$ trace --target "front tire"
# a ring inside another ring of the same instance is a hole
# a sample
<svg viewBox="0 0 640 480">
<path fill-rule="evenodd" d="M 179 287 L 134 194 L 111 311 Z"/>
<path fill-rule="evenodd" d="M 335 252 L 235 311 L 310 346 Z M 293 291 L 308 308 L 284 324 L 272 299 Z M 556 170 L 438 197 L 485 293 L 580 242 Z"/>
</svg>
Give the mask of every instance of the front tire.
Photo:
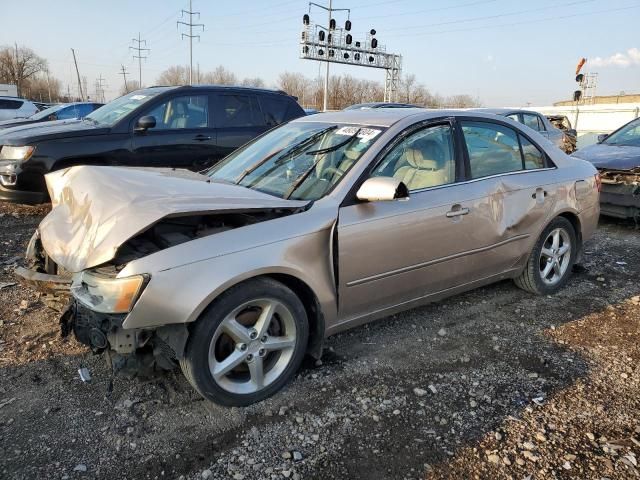
<svg viewBox="0 0 640 480">
<path fill-rule="evenodd" d="M 528 260 L 525 268 L 519 277 L 514 280 L 517 286 L 525 290 L 538 295 L 547 295 L 555 293 L 563 287 L 569 279 L 579 248 L 576 232 L 570 221 L 563 217 L 557 217 L 545 228 L 535 245 Z"/>
<path fill-rule="evenodd" d="M 184 358 L 180 362 L 183 373 L 192 385 L 204 398 L 225 406 L 244 406 L 261 401 L 274 394 L 292 379 L 299 367 L 305 354 L 308 337 L 308 320 L 304 306 L 294 292 L 281 283 L 269 278 L 258 278 L 237 285 L 220 295 L 207 309 L 195 323 L 191 331 Z"/>
</svg>

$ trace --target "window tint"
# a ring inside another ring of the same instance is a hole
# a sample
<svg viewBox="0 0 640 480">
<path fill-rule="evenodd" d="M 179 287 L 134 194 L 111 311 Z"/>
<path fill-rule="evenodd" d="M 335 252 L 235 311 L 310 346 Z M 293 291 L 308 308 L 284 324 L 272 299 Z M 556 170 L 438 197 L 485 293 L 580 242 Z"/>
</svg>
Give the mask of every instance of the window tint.
<svg viewBox="0 0 640 480">
<path fill-rule="evenodd" d="M 217 107 L 215 119 L 217 127 L 237 127 L 260 126 L 265 125 L 265 120 L 262 116 L 259 106 L 255 97 L 248 95 L 220 95 L 217 99 Z"/>
<path fill-rule="evenodd" d="M 285 98 L 280 98 L 270 95 L 264 95 L 259 98 L 265 120 L 267 126 L 274 126 L 284 122 L 287 118 L 286 114 L 290 103 Z"/>
<path fill-rule="evenodd" d="M 181 96 L 172 98 L 154 108 L 144 115 L 150 115 L 155 117 L 156 125 L 152 130 L 183 129 L 200 128 L 204 128 L 208 126 L 208 95 L 194 95 L 192 96 Z"/>
<path fill-rule="evenodd" d="M 509 118 L 517 122 L 520 122 L 519 117 L 517 113 L 512 114 L 508 115 L 507 114 L 507 118 Z"/>
<path fill-rule="evenodd" d="M 530 169 L 545 168 L 545 157 L 543 153 L 534 145 L 531 142 L 521 135 L 519 136 L 522 148 L 522 152 L 524 156 L 524 161 L 525 169 Z"/>
<path fill-rule="evenodd" d="M 382 176 L 393 177 L 405 183 L 410 191 L 452 183 L 455 181 L 455 160 L 451 128 L 448 124 L 423 129 L 409 136 L 391 150 L 380 164 L 375 169 L 372 176 Z"/>
<path fill-rule="evenodd" d="M 79 115 L 77 115 L 77 111 L 75 106 L 71 106 L 63 108 L 62 109 L 55 113 L 56 119 L 60 120 L 71 119 L 75 118 Z"/>
<path fill-rule="evenodd" d="M 18 100 L 0 99 L 0 109 L 13 110 L 19 109 L 23 104 L 24 103 Z"/>
<path fill-rule="evenodd" d="M 94 104 L 80 104 L 82 105 L 77 105 L 75 106 L 76 112 L 76 117 L 79 118 L 83 118 L 94 110 L 95 108 Z"/>
<path fill-rule="evenodd" d="M 527 126 L 537 131 L 541 130 L 538 122 L 538 118 L 536 115 L 528 114 L 523 114 L 523 123 Z"/>
<path fill-rule="evenodd" d="M 486 122 L 462 122 L 462 128 L 468 152 L 472 179 L 520 170 L 523 168 L 518 139 L 515 131 L 503 126 Z"/>
</svg>

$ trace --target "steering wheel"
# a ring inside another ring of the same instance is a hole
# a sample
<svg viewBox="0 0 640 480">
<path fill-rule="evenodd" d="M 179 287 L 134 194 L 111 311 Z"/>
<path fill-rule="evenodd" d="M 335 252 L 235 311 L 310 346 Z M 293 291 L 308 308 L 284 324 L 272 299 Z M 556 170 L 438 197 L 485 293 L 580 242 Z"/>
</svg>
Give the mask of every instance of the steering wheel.
<svg viewBox="0 0 640 480">
<path fill-rule="evenodd" d="M 327 166 L 323 171 L 320 178 L 324 178 L 329 179 L 334 176 L 338 176 L 336 177 L 339 178 L 344 174 L 344 171 L 338 169 L 338 168 L 331 166 Z"/>
</svg>

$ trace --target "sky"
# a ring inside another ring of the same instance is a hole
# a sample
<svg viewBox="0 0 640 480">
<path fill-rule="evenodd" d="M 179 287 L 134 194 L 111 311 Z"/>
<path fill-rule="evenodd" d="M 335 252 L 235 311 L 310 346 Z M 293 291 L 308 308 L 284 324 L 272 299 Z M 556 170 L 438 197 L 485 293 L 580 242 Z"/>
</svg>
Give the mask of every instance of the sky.
<svg viewBox="0 0 640 480">
<path fill-rule="evenodd" d="M 478 98 L 484 106 L 541 106 L 570 97 L 575 89 L 575 67 L 580 58 L 587 57 L 586 71 L 598 72 L 597 94 L 640 93 L 640 0 L 333 0 L 333 8 L 349 8 L 354 39 L 362 38 L 372 28 L 376 28 L 378 41 L 389 51 L 403 55 L 403 73 L 412 74 L 433 93 L 450 95 L 466 93 Z M 170 65 L 189 63 L 189 42 L 179 34 L 185 30 L 177 25 L 181 9 L 189 9 L 188 0 L 55 0 L 3 1 L 0 45 L 27 46 L 48 60 L 51 73 L 62 81 L 64 90 L 78 91 L 71 50 L 75 49 L 81 76 L 86 76 L 91 93 L 97 77 L 104 77 L 106 99 L 116 98 L 122 87 L 121 65 L 125 66 L 131 79 L 138 78 L 138 65 L 129 47 L 139 32 L 150 50 L 142 66 L 142 82 L 146 85 L 154 84 L 160 73 Z M 299 42 L 303 14 L 309 13 L 309 2 L 300 0 L 240 0 L 193 0 L 193 10 L 202 12 L 197 22 L 205 25 L 199 40 L 194 40 L 193 60 L 204 72 L 222 64 L 241 78 L 259 76 L 273 87 L 282 71 L 299 72 L 310 77 L 318 75 L 320 64 L 314 61 L 299 59 Z M 364 67 L 331 65 L 331 73 L 384 81 L 383 71 Z M 311 6 L 311 21 L 326 25 L 327 12 Z M 346 12 L 335 12 L 339 24 L 346 20 Z M 315 0 L 327 6 L 329 0 Z"/>
</svg>

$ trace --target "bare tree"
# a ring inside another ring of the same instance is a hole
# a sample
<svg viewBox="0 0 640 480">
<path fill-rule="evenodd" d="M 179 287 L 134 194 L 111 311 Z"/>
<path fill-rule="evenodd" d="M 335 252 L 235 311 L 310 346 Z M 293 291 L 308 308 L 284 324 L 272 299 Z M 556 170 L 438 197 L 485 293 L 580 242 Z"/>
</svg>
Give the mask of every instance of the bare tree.
<svg viewBox="0 0 640 480">
<path fill-rule="evenodd" d="M 24 81 L 22 91 L 23 95 L 34 100 L 38 100 L 44 102 L 58 102 L 61 98 L 61 82 L 56 78 L 48 74 L 38 74 Z"/>
<path fill-rule="evenodd" d="M 470 95 L 466 94 L 459 94 L 457 95 L 453 95 L 447 98 L 445 102 L 445 106 L 452 108 L 465 108 L 478 107 L 481 105 L 478 99 L 474 98 Z"/>
<path fill-rule="evenodd" d="M 27 47 L 13 48 L 7 46 L 0 49 L 0 82 L 5 83 L 15 84 L 18 91 L 18 95 L 22 95 L 22 89 L 25 85 L 26 81 L 38 73 L 47 69 L 47 61 L 38 56 L 34 51 Z"/>
<path fill-rule="evenodd" d="M 253 78 L 246 78 L 242 80 L 241 85 L 244 86 L 260 88 L 264 88 L 266 84 L 265 84 L 264 80 L 259 77 L 255 77 Z"/>
<path fill-rule="evenodd" d="M 124 84 L 121 88 L 119 92 L 121 96 L 139 89 L 140 87 L 139 82 L 136 80 L 127 80 L 127 87 L 125 90 Z"/>
<path fill-rule="evenodd" d="M 226 69 L 224 66 L 220 65 L 214 70 L 210 72 L 205 73 L 202 77 L 203 79 L 203 83 L 208 84 L 233 85 L 237 84 L 238 82 L 236 75 L 232 72 Z"/>
<path fill-rule="evenodd" d="M 189 76 L 189 68 L 184 66 L 179 65 L 175 65 L 169 67 L 161 73 L 157 80 L 157 84 L 162 85 L 187 85 Z M 129 87 L 130 92 L 134 88 Z"/>
</svg>

